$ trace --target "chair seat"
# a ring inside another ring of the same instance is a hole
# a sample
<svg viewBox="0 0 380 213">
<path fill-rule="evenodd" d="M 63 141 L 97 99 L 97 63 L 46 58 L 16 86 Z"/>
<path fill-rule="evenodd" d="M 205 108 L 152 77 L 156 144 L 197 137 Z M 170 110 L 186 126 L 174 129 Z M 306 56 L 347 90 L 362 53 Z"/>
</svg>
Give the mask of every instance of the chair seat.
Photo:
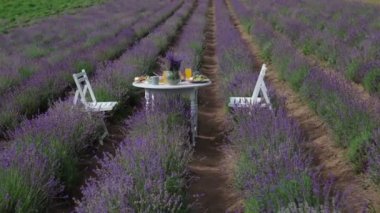
<svg viewBox="0 0 380 213">
<path fill-rule="evenodd" d="M 89 102 L 88 104 L 87 102 L 86 109 L 87 109 L 91 111 L 99 112 L 106 111 L 111 111 L 116 106 L 117 102 Z"/>
<path fill-rule="evenodd" d="M 259 97 L 254 101 L 252 97 L 230 97 L 230 101 L 228 105 L 229 107 L 240 108 L 244 108 L 249 107 L 253 105 L 258 104 L 262 101 L 262 98 Z"/>
</svg>

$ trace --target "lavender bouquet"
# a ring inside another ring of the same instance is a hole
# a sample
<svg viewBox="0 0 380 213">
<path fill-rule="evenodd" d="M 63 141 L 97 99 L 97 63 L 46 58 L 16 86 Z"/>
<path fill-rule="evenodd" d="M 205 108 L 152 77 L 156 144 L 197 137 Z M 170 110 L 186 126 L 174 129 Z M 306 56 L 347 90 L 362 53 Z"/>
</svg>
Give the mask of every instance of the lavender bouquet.
<svg viewBox="0 0 380 213">
<path fill-rule="evenodd" d="M 168 78 L 168 83 L 171 85 L 177 85 L 180 81 L 180 77 L 179 72 L 181 65 L 182 60 L 176 55 L 172 53 L 168 53 L 167 55 L 167 59 L 169 63 L 170 66 L 167 78 Z"/>
</svg>

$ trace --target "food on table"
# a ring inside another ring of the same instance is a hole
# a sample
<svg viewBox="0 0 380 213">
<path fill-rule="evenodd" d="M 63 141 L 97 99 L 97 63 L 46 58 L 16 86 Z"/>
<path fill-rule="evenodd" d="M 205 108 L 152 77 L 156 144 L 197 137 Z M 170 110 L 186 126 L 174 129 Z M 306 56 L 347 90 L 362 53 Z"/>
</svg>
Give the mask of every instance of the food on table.
<svg viewBox="0 0 380 213">
<path fill-rule="evenodd" d="M 134 82 L 139 83 L 141 83 L 145 81 L 150 77 L 147 76 L 139 76 L 134 78 Z"/>
<path fill-rule="evenodd" d="M 210 80 L 206 77 L 207 76 L 200 74 L 196 74 L 198 75 L 194 75 L 194 76 L 189 78 L 190 81 L 193 82 L 206 82 Z"/>
</svg>

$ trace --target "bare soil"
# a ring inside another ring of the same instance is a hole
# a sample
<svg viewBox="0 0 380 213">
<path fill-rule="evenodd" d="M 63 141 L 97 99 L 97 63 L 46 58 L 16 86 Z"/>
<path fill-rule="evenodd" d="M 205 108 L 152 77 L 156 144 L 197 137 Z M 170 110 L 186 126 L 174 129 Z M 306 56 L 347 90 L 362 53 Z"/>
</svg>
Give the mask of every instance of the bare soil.
<svg viewBox="0 0 380 213">
<path fill-rule="evenodd" d="M 338 190 L 345 192 L 344 207 L 344 212 L 362 212 L 363 208 L 367 211 L 373 210 L 380 211 L 380 194 L 379 187 L 372 183 L 365 175 L 356 173 L 346 157 L 347 151 L 337 146 L 334 141 L 334 137 L 331 131 L 320 117 L 300 98 L 298 94 L 293 91 L 288 84 L 280 79 L 278 73 L 270 65 L 266 79 L 275 90 L 276 94 L 282 97 L 286 97 L 286 107 L 290 116 L 297 120 L 308 137 L 308 142 L 306 147 L 312 154 L 315 159 L 315 167 L 320 168 L 323 176 L 327 178 L 330 175 L 336 176 L 335 185 Z M 229 1 L 225 0 L 227 4 L 233 21 L 235 25 L 240 32 L 251 52 L 254 60 L 260 63 L 264 63 L 259 57 L 259 49 L 254 40 L 243 29 L 238 20 L 236 15 L 232 9 Z M 255 68 L 258 72 L 259 67 Z"/>
<path fill-rule="evenodd" d="M 190 201 L 195 202 L 192 211 L 197 213 L 202 212 L 213 212 L 217 213 L 234 211 L 241 207 L 242 202 L 239 194 L 234 189 L 232 176 L 235 163 L 232 150 L 227 144 L 225 136 L 226 124 L 227 126 L 225 111 L 224 100 L 219 90 L 218 65 L 215 53 L 216 38 L 215 35 L 215 10 L 214 1 L 211 0 L 207 16 L 208 20 L 208 24 L 206 34 L 206 46 L 203 59 L 202 68 L 202 73 L 212 80 L 212 85 L 199 91 L 199 136 L 195 148 L 193 159 L 189 166 L 193 179 L 189 189 Z"/>
</svg>

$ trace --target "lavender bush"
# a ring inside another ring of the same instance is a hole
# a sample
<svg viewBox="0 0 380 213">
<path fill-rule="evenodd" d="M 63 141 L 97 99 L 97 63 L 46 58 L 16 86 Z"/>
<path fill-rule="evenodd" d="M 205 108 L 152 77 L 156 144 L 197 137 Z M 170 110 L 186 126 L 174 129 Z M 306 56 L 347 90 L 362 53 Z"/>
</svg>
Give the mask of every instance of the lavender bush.
<svg viewBox="0 0 380 213">
<path fill-rule="evenodd" d="M 271 26 L 275 30 L 285 35 L 306 55 L 310 54 L 314 55 L 351 79 L 358 83 L 362 83 L 365 88 L 370 92 L 379 94 L 379 72 L 374 69 L 366 69 L 368 64 L 379 63 L 378 57 L 380 36 L 379 31 L 379 7 L 359 2 L 342 2 L 337 0 L 329 1 L 316 2 L 308 0 L 303 2 L 295 1 L 263 1 L 251 0 L 246 5 L 252 8 L 256 15 L 265 19 Z"/>
<path fill-rule="evenodd" d="M 253 74 L 251 70 L 259 71 L 260 65 L 255 64 L 251 59 L 251 54 L 247 48 L 235 48 L 237 47 L 241 47 L 245 45 L 241 39 L 239 33 L 232 24 L 225 24 L 230 23 L 229 16 L 227 9 L 223 5 L 222 1 L 216 1 L 216 15 L 217 33 L 216 31 L 217 39 L 217 55 L 221 74 L 221 80 L 223 92 L 227 98 L 233 96 L 243 97 L 244 96 L 251 97 L 257 77 L 257 75 Z"/>
<path fill-rule="evenodd" d="M 105 66 L 100 67 L 96 73 L 93 86 L 96 95 L 99 100 L 110 100 L 115 99 L 120 100 L 126 95 L 135 76 L 150 73 L 153 67 L 156 63 L 157 56 L 166 49 L 175 36 L 177 31 L 185 22 L 194 6 L 194 1 L 187 1 L 178 11 L 161 26 L 155 30 L 119 58 L 119 60 L 107 63 Z M 154 43 L 156 39 L 161 39 L 161 43 Z"/>
<path fill-rule="evenodd" d="M 317 178 L 318 174 L 311 170 L 311 159 L 301 147 L 305 140 L 297 123 L 288 117 L 284 107 L 284 103 L 276 99 L 275 95 L 271 94 L 273 109 L 255 107 L 251 109 L 234 109 L 233 117 L 234 129 L 231 136 L 232 146 L 236 151 L 238 157 L 235 174 L 235 181 L 237 188 L 243 192 L 245 212 L 270 212 L 293 211 L 294 207 L 302 209 L 315 209 L 318 213 L 326 209 L 339 208 L 335 202 L 329 199 L 334 195 L 331 191 L 331 184 Z M 217 49 L 217 53 L 224 82 L 221 86 L 226 90 L 230 90 L 226 94 L 237 94 L 241 96 L 249 96 L 257 78 L 257 74 L 251 72 L 254 67 L 258 69 L 258 65 L 253 64 L 249 53 L 238 32 L 233 26 L 228 18 L 228 11 L 222 1 L 216 1 L 217 43 L 224 46 Z M 247 16 L 244 25 L 245 29 L 251 29 L 253 25 L 249 23 Z M 239 11 L 239 15 L 248 15 L 247 11 Z M 269 51 L 269 56 L 271 57 L 273 51 Z"/>
<path fill-rule="evenodd" d="M 79 14 L 67 15 L 63 15 L 45 20 L 41 22 L 28 27 L 16 29 L 3 37 L 2 41 L 0 55 L 2 56 L 0 60 L 0 67 L 7 68 L 1 74 L 6 80 L 7 84 L 0 84 L 0 95 L 11 86 L 15 86 L 35 73 L 47 69 L 49 64 L 54 64 L 71 54 L 75 54 L 75 52 L 82 51 L 86 48 L 92 48 L 101 42 L 105 42 L 115 39 L 112 37 L 126 36 L 132 38 L 124 32 L 131 29 L 139 20 L 145 16 L 149 16 L 153 13 L 158 11 L 167 2 L 161 2 L 154 4 L 148 4 L 144 1 L 140 1 L 132 6 L 131 2 L 120 1 L 103 4 L 83 11 Z M 65 28 L 60 27 L 65 25 Z"/>
<path fill-rule="evenodd" d="M 321 205 L 332 206 L 335 208 L 339 207 L 334 200 L 329 200 L 331 189 L 331 184 L 323 182 L 323 188 L 320 180 L 316 178 L 314 172 L 309 169 L 311 166 L 311 159 L 303 151 L 301 147 L 305 140 L 298 125 L 288 117 L 284 109 L 280 107 L 277 111 L 270 111 L 269 109 L 257 108 L 250 110 L 246 110 L 236 111 L 234 115 L 235 121 L 235 129 L 232 136 L 233 145 L 238 151 L 239 156 L 236 174 L 237 186 L 244 192 L 247 199 L 245 206 L 246 212 L 275 211 L 281 211 L 295 204 L 300 205 L 305 202 L 312 208 L 323 212 Z"/>
<path fill-rule="evenodd" d="M 203 45 L 204 37 L 203 33 L 206 26 L 206 20 L 207 2 L 201 2 L 197 3 L 199 4 L 193 15 L 192 15 L 187 24 L 182 31 L 180 36 L 177 42 L 177 46 L 174 47 L 171 51 L 177 55 L 181 56 L 182 61 L 181 65 L 180 70 L 184 70 L 186 68 L 191 68 L 194 70 L 199 70 L 201 65 L 201 58 L 203 51 Z"/>
<path fill-rule="evenodd" d="M 378 125 L 376 120 L 371 115 L 368 104 L 352 98 L 355 93 L 343 83 L 319 70 L 313 69 L 304 81 L 301 93 L 310 100 L 311 107 L 330 124 L 331 128 L 337 136 L 338 142 L 341 146 L 348 148 L 348 156 L 351 161 L 358 170 L 363 170 L 366 162 L 365 146 L 371 136 L 372 130 Z"/>
<path fill-rule="evenodd" d="M 55 196 L 62 191 L 62 188 L 57 180 L 54 176 L 54 169 L 52 165 L 55 162 L 49 162 L 49 159 L 33 144 L 26 144 L 22 146 L 18 144 L 13 144 L 5 151 L 0 151 L 0 208 L 1 212 L 21 212 L 34 211 L 36 212 L 44 209 L 44 208 L 51 198 Z"/>
<path fill-rule="evenodd" d="M 258 40 L 261 48 L 265 50 L 266 45 L 270 43 L 270 50 L 268 56 L 271 60 L 273 64 L 280 73 L 284 80 L 288 81 L 295 90 L 299 90 L 304 98 L 308 101 L 310 105 L 329 125 L 336 135 L 338 144 L 348 148 L 348 157 L 358 171 L 362 171 L 365 167 L 367 161 L 366 150 L 366 145 L 374 128 L 380 124 L 379 121 L 380 116 L 379 112 L 372 110 L 374 103 L 370 100 L 363 102 L 352 97 L 358 96 L 348 82 L 343 80 L 339 80 L 332 75 L 326 74 L 321 68 L 317 67 L 312 68 L 306 61 L 304 57 L 298 53 L 296 47 L 288 40 L 278 36 L 274 32 L 273 23 L 269 23 L 260 18 L 253 19 L 249 19 L 249 14 L 256 14 L 256 9 L 249 10 L 237 1 L 232 1 L 233 5 L 242 20 L 251 20 L 252 26 L 250 34 Z M 270 13 L 266 13 L 265 20 L 270 18 Z M 271 9 L 263 6 L 263 12 Z"/>
<path fill-rule="evenodd" d="M 187 135 L 188 129 L 184 117 L 184 105 L 180 102 L 173 103 L 173 100 L 166 102 L 164 98 L 159 98 L 160 102 L 155 106 L 155 110 L 147 112 L 141 111 L 134 114 L 126 123 L 129 128 L 128 138 L 123 141 L 116 152 L 115 156 L 109 155 L 100 162 L 100 168 L 96 170 L 97 178 L 89 180 L 84 188 L 82 189 L 83 197 L 81 201 L 76 201 L 77 205 L 75 212 L 107 212 L 111 211 L 126 212 L 178 212 L 186 209 L 184 201 L 184 193 L 186 166 L 191 153 L 187 147 L 189 140 Z"/>
<path fill-rule="evenodd" d="M 71 187 L 75 182 L 79 172 L 77 168 L 79 160 L 78 155 L 83 150 L 100 135 L 102 128 L 101 117 L 91 116 L 77 108 L 73 108 L 71 103 L 58 103 L 47 112 L 36 119 L 23 122 L 21 126 L 14 131 L 9 133 L 12 139 L 6 147 L 0 151 L 1 177 L 0 187 L 1 195 L 5 197 L 0 198 L 0 209 L 8 211 L 38 211 L 44 209 L 52 199 L 62 192 L 63 186 L 58 185 L 58 180 L 63 182 L 67 187 Z"/>
<path fill-rule="evenodd" d="M 127 139 L 122 143 L 114 157 L 110 155 L 101 161 L 101 168 L 96 172 L 99 178 L 89 180 L 82 190 L 84 196 L 81 201 L 77 201 L 76 212 L 91 212 L 95 210 L 102 212 L 117 211 L 168 212 L 176 212 L 186 209 L 186 203 L 184 203 L 184 176 L 186 172 L 186 167 L 190 154 L 188 147 L 189 143 L 187 135 L 188 131 L 186 127 L 189 113 L 181 102 L 177 102 L 177 98 L 156 97 L 154 111 L 149 111 L 148 115 L 143 111 L 134 114 L 125 124 L 130 127 Z M 190 41 L 201 42 L 196 39 L 201 37 L 201 30 L 197 33 L 192 33 L 190 38 L 186 32 L 192 30 L 194 25 L 205 19 L 204 15 L 207 7 L 206 2 L 200 2 L 193 15 L 183 30 L 183 34 L 187 39 L 181 37 L 172 51 L 177 55 L 180 51 L 181 56 L 190 56 L 185 59 L 198 57 L 197 52 L 187 46 Z M 142 40 L 140 49 L 134 49 L 130 55 L 125 56 L 130 65 L 129 70 L 139 66 L 142 71 L 146 65 L 151 66 L 155 61 L 153 55 L 159 53 L 159 49 L 146 40 Z M 140 51 L 146 51 L 147 55 L 153 58 L 146 57 L 143 63 L 138 60 L 137 56 Z M 163 30 L 150 34 L 152 39 L 164 35 Z M 191 65 L 196 66 L 195 60 L 189 60 L 187 66 Z M 111 67 L 120 65 L 113 63 Z M 187 115 L 187 119 L 183 119 L 183 115 Z M 170 33 L 168 37 L 174 36 Z M 196 27 L 202 28 L 202 25 Z"/>
<path fill-rule="evenodd" d="M 7 100 L 0 104 L 1 113 L 0 114 L 0 126 L 2 130 L 9 128 L 14 128 L 19 122 L 23 120 L 23 115 L 30 117 L 35 114 L 46 109 L 48 102 L 53 100 L 62 95 L 62 92 L 66 91 L 73 82 L 72 78 L 73 66 L 77 66 L 76 71 L 80 68 L 92 68 L 87 70 L 90 74 L 95 64 L 100 60 L 112 59 L 107 56 L 102 58 L 101 54 L 108 54 L 107 52 L 116 48 L 120 50 L 117 55 L 134 42 L 138 38 L 140 38 L 150 31 L 149 30 L 163 21 L 173 13 L 181 4 L 181 2 L 173 3 L 161 10 L 155 15 L 153 15 L 154 19 L 150 16 L 146 20 L 144 25 L 138 24 L 131 26 L 131 30 L 126 32 L 126 34 L 119 34 L 115 37 L 87 50 L 80 51 L 65 58 L 59 62 L 54 64 L 49 64 L 45 70 L 34 74 L 20 87 L 3 95 L 1 100 Z M 83 62 L 78 64 L 78 59 Z M 139 31 L 139 36 L 136 35 Z"/>
<path fill-rule="evenodd" d="M 23 122 L 17 129 L 10 133 L 13 141 L 12 143 L 16 143 L 22 146 L 30 144 L 34 144 L 38 150 L 42 152 L 49 160 L 52 164 L 52 167 L 57 177 L 64 182 L 67 187 L 71 187 L 77 180 L 79 173 L 77 170 L 77 165 L 79 161 L 78 154 L 86 148 L 102 134 L 103 128 L 101 115 L 84 113 L 82 109 L 72 106 L 71 102 L 61 102 L 52 107 L 48 112 L 40 116 L 36 119 Z"/>
<path fill-rule="evenodd" d="M 77 170 L 78 155 L 89 143 L 97 138 L 103 129 L 100 130 L 101 117 L 95 117 L 83 112 L 82 109 L 72 108 L 71 99 L 63 103 L 58 103 L 46 113 L 30 121 L 23 122 L 19 128 L 9 133 L 12 139 L 12 144 L 16 144 L 22 147 L 32 145 L 49 161 L 45 162 L 50 170 L 45 175 L 63 180 L 66 186 L 70 187 L 77 179 L 76 175 L 80 174 Z M 155 32 L 153 36 L 166 35 L 174 35 L 175 31 L 184 21 L 192 7 L 194 2 L 186 2 L 183 8 L 174 16 L 158 29 L 161 33 Z M 42 183 L 36 186 L 32 189 L 38 191 L 35 198 L 42 203 L 30 203 L 30 209 L 45 209 L 48 202 L 57 194 L 61 191 L 56 190 L 51 193 L 47 189 L 43 188 L 46 183 L 46 179 L 37 179 Z M 18 203 L 25 203 L 29 197 L 12 196 L 14 197 L 5 196 L 4 209 L 18 209 L 14 206 Z M 133 74 L 141 72 L 136 64 L 133 68 L 135 73 L 131 72 L 129 73 L 122 69 L 117 70 L 129 79 L 133 78 Z M 147 44 L 151 44 L 149 39 L 145 39 L 135 46 L 135 51 L 140 49 L 148 48 Z M 149 57 L 151 61 L 161 50 L 156 48 Z M 15 193 L 12 188 L 8 188 L 4 187 L 4 195 Z M 96 75 L 96 82 L 103 82 L 108 79 L 101 79 L 102 75 Z M 126 88 L 123 88 L 121 95 L 117 98 L 122 99 L 126 94 Z M 6 146 L 2 152 L 6 153 L 11 149 Z M 4 178 L 9 178 L 5 175 L 12 175 L 12 173 L 8 172 L 4 174 Z M 16 168 L 23 172 L 28 172 L 23 168 Z M 7 182 L 1 182 L 0 188 L 3 188 L 1 184 L 7 185 Z M 38 167 L 29 169 L 38 171 Z M 177 183 L 174 179 L 171 184 Z M 167 163 L 172 166 L 172 161 Z M 172 168 L 177 168 L 174 163 Z M 4 158 L 5 166 L 7 161 Z M 13 203 L 11 207 L 8 203 Z M 22 155 L 25 151 L 20 152 Z M 168 45 L 168 40 L 165 45 Z M 136 56 L 136 53 L 131 55 Z M 148 38 L 155 38 L 151 36 Z M 127 59 L 129 57 L 123 56 Z"/>
</svg>

